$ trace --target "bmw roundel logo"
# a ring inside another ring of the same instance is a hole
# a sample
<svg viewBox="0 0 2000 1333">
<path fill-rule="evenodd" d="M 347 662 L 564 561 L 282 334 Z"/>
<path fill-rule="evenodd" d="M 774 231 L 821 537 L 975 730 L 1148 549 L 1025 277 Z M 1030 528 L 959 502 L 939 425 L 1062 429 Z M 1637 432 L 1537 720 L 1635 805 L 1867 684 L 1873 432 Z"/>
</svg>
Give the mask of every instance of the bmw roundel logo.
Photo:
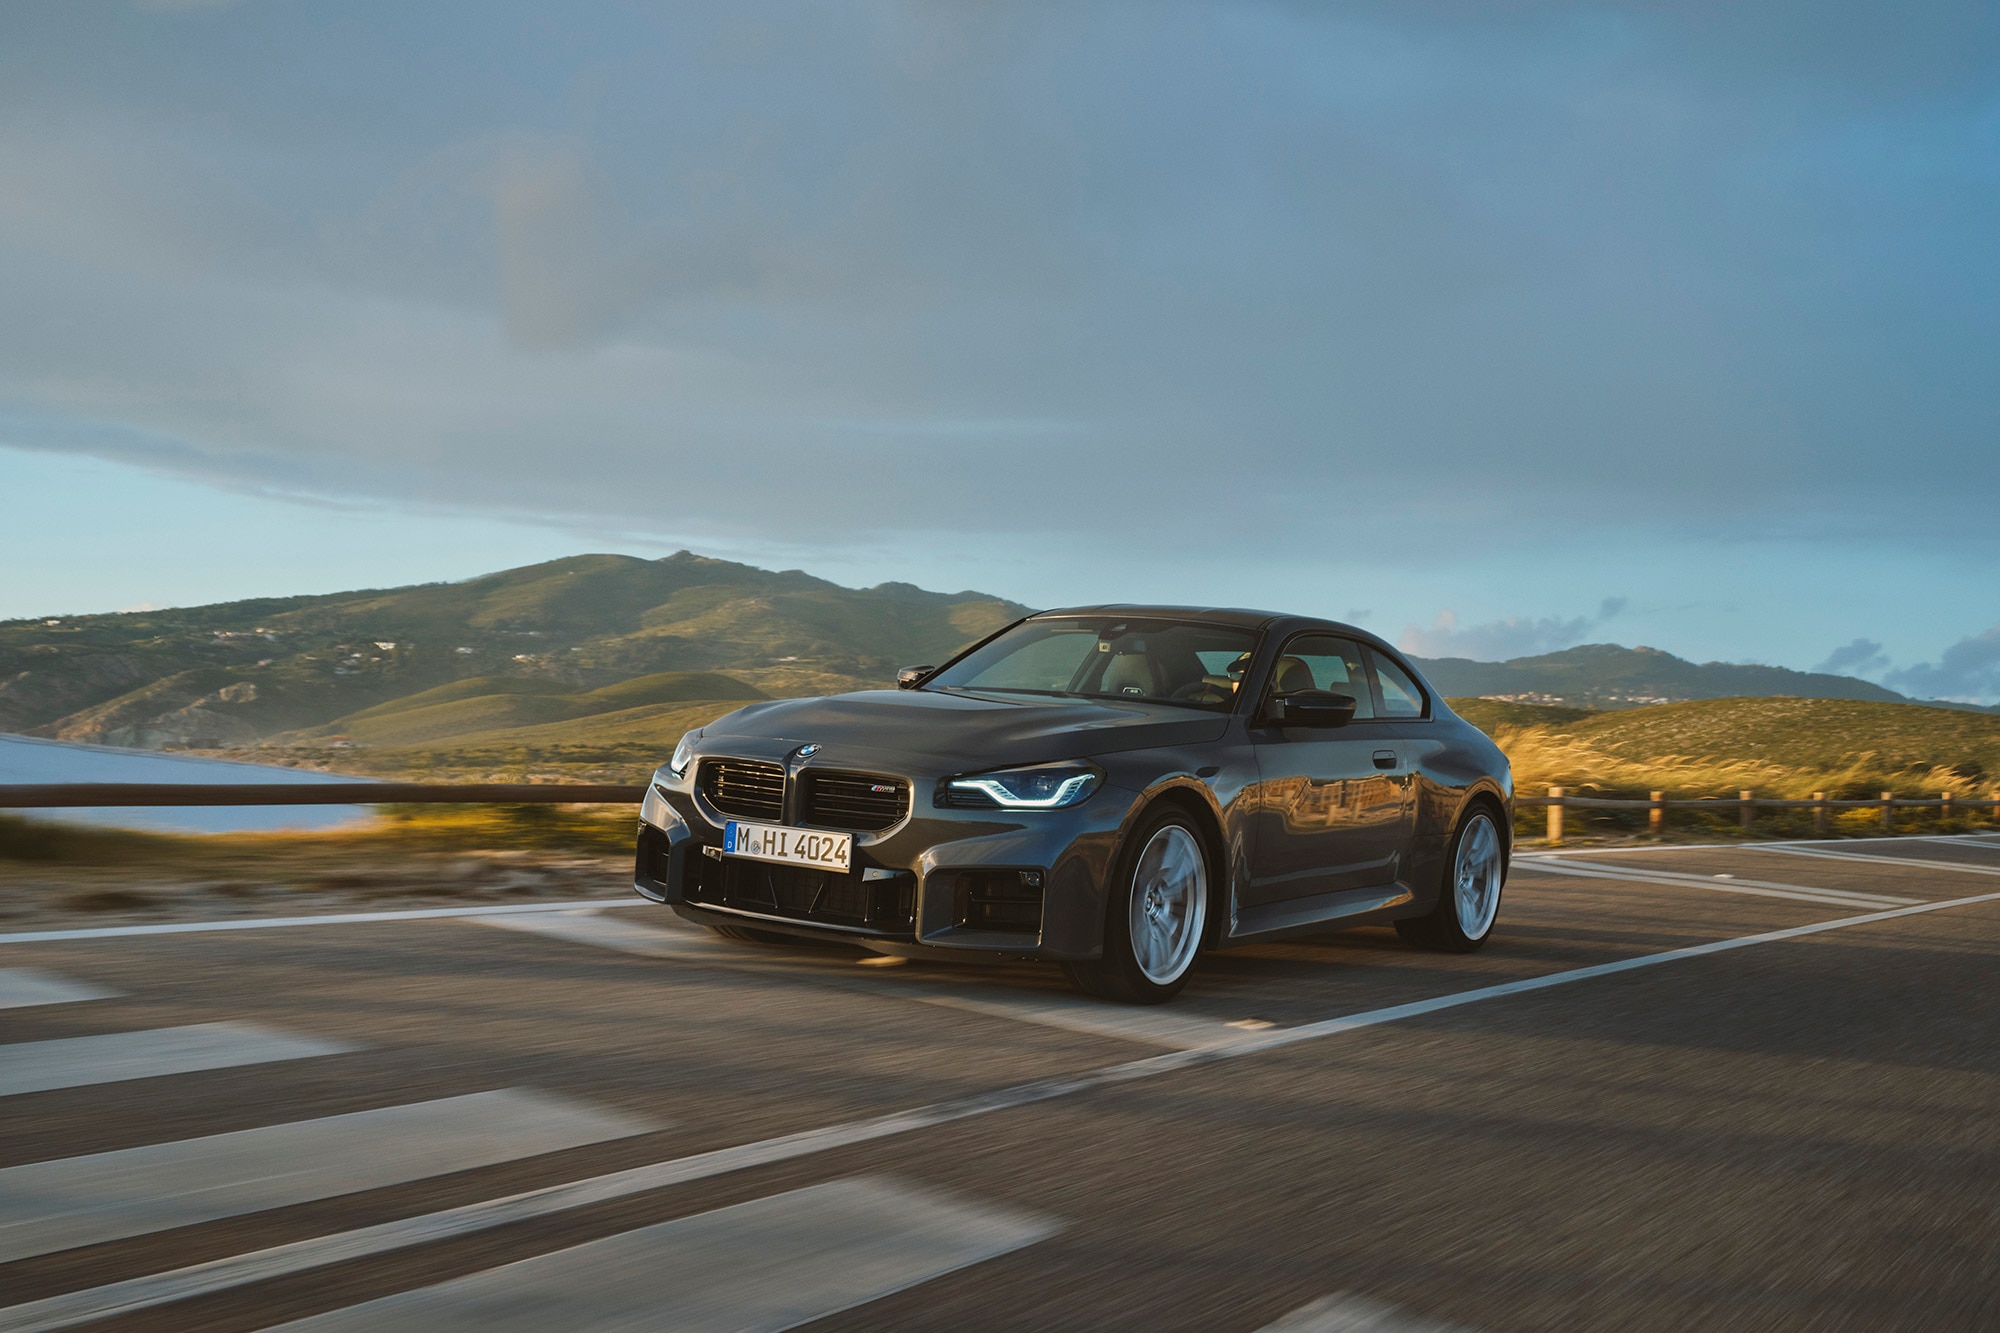
<svg viewBox="0 0 2000 1333">
<path fill-rule="evenodd" d="M 818 753 L 822 748 L 818 743 L 803 745 L 793 753 L 797 759 L 807 759 Z"/>
</svg>

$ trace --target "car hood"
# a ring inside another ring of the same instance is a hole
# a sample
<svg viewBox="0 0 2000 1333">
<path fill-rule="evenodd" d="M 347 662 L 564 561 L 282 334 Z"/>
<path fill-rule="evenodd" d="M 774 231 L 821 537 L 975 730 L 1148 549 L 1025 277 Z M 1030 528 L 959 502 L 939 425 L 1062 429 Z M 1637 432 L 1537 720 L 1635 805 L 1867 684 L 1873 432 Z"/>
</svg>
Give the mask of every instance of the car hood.
<svg viewBox="0 0 2000 1333">
<path fill-rule="evenodd" d="M 839 764 L 847 754 L 856 762 L 926 761 L 941 772 L 1019 763 L 1035 763 L 1163 746 L 1195 744 L 1217 740 L 1227 727 L 1228 717 L 1168 705 L 1102 700 L 1039 699 L 1025 696 L 883 690 L 753 704 L 726 715 L 703 729 L 700 752 L 734 751 L 747 757 L 777 756 L 803 744 L 818 744 L 828 751 L 822 763 Z"/>
</svg>

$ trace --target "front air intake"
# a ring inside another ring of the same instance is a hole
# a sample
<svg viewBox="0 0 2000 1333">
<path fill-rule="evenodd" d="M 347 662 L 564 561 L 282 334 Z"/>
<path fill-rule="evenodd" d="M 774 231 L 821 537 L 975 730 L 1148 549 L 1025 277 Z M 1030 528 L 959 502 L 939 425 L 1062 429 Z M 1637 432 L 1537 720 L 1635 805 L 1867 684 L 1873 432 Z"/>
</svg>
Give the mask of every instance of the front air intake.
<svg viewBox="0 0 2000 1333">
<path fill-rule="evenodd" d="M 702 793 L 714 808 L 726 814 L 777 821 L 782 819 L 784 808 L 785 769 L 777 763 L 727 758 L 712 758 L 702 760 L 699 785 Z"/>
</svg>

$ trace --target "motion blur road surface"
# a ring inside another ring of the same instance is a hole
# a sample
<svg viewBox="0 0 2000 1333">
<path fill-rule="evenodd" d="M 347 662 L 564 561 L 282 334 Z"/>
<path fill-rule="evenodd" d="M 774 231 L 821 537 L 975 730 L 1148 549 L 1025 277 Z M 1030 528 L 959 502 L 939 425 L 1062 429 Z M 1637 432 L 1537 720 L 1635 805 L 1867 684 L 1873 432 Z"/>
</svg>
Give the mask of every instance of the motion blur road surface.
<svg viewBox="0 0 2000 1333">
<path fill-rule="evenodd" d="M 646 904 L 0 943 L 0 1328 L 257 1329 L 299 1320 L 306 1329 L 1137 1329 L 1993 1328 L 2000 1317 L 2000 837 L 1570 852 L 1517 858 L 1494 943 L 1465 958 L 1411 952 L 1387 930 L 1362 930 L 1213 956 L 1173 1006 L 1128 1010 L 1075 997 L 1051 968 L 887 965 L 852 951 L 725 944 Z"/>
</svg>

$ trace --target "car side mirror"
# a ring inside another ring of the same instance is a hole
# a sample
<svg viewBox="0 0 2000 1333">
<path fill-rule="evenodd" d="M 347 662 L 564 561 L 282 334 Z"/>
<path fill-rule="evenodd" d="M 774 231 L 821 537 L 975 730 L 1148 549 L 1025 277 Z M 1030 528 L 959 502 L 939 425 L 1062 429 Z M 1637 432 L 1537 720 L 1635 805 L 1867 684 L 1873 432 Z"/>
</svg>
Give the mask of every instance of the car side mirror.
<svg viewBox="0 0 2000 1333">
<path fill-rule="evenodd" d="M 1285 726 L 1317 728 L 1343 727 L 1353 720 L 1359 704 L 1354 697 L 1322 690 L 1302 690 L 1272 697 L 1267 712 L 1267 718 L 1274 723 Z"/>
<path fill-rule="evenodd" d="M 901 667 L 896 674 L 896 684 L 898 689 L 915 689 L 924 678 L 936 669 L 931 665 Z"/>
</svg>

